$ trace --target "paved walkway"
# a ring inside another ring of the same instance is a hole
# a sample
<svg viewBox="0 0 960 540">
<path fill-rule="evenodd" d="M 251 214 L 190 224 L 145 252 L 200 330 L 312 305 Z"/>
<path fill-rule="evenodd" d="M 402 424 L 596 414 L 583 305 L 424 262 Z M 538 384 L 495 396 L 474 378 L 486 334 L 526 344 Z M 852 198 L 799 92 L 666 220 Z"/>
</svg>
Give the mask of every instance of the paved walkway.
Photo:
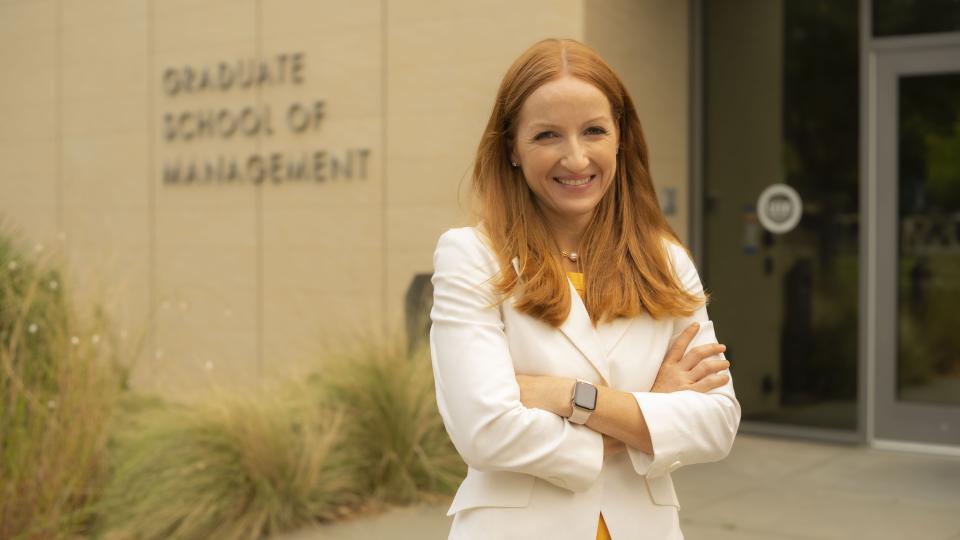
<svg viewBox="0 0 960 540">
<path fill-rule="evenodd" d="M 686 540 L 831 540 L 835 539 L 906 540 L 960 540 L 960 459 L 884 451 L 863 448 L 740 435 L 730 456 L 720 463 L 684 467 L 673 474 L 682 506 L 681 521 Z M 445 540 L 451 521 L 445 515 L 446 505 L 401 508 L 379 515 L 282 536 L 282 540 Z"/>
</svg>

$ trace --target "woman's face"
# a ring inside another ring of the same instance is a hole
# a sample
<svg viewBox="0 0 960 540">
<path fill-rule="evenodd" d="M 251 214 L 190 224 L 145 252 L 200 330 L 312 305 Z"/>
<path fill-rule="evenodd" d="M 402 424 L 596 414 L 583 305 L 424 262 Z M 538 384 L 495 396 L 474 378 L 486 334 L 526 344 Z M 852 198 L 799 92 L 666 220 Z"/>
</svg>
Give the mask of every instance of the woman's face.
<svg viewBox="0 0 960 540">
<path fill-rule="evenodd" d="M 558 223 L 569 220 L 585 223 L 612 183 L 616 169 L 618 135 L 608 99 L 599 89 L 587 82 L 570 76 L 565 76 L 540 86 L 524 102 L 519 113 L 512 161 L 519 164 L 527 183 L 550 220 Z"/>
</svg>

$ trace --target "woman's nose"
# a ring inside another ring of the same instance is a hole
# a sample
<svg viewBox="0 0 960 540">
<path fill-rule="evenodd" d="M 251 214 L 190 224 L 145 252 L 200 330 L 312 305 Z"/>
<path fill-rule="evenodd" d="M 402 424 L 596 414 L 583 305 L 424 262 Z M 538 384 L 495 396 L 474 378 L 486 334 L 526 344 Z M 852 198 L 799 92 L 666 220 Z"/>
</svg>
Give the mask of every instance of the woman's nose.
<svg viewBox="0 0 960 540">
<path fill-rule="evenodd" d="M 561 160 L 561 165 L 568 170 L 572 172 L 577 172 L 587 167 L 589 163 L 583 146 L 577 141 L 571 141 L 566 146 L 563 158 Z"/>
</svg>

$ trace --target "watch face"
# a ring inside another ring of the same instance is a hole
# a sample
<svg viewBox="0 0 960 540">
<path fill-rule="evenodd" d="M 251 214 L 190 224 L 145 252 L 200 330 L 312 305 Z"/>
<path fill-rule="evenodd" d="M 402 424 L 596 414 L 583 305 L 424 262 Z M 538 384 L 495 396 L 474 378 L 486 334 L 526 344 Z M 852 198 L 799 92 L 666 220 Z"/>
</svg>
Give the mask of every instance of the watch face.
<svg viewBox="0 0 960 540">
<path fill-rule="evenodd" d="M 595 410 L 598 391 L 596 387 L 588 383 L 578 382 L 576 383 L 574 395 L 574 404 L 578 407 L 592 411 Z"/>
</svg>

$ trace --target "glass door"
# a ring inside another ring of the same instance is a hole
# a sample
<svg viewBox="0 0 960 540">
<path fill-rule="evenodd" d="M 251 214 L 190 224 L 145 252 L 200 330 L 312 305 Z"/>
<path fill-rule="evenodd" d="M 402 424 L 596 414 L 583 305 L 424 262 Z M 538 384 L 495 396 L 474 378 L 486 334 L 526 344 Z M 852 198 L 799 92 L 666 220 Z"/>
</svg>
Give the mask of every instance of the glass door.
<svg viewBox="0 0 960 540">
<path fill-rule="evenodd" d="M 714 0 L 703 3 L 704 120 L 703 221 L 703 279 L 711 295 L 710 311 L 731 361 L 745 424 L 754 431 L 789 431 L 836 438 L 855 436 L 858 429 L 859 222 L 859 13 L 857 0 Z"/>
<path fill-rule="evenodd" d="M 876 226 L 873 257 L 876 270 L 876 318 L 873 428 L 875 439 L 949 445 L 960 445 L 960 45 L 879 51 L 875 52 L 873 119 L 877 134 L 872 156 L 876 195 Z"/>
</svg>

